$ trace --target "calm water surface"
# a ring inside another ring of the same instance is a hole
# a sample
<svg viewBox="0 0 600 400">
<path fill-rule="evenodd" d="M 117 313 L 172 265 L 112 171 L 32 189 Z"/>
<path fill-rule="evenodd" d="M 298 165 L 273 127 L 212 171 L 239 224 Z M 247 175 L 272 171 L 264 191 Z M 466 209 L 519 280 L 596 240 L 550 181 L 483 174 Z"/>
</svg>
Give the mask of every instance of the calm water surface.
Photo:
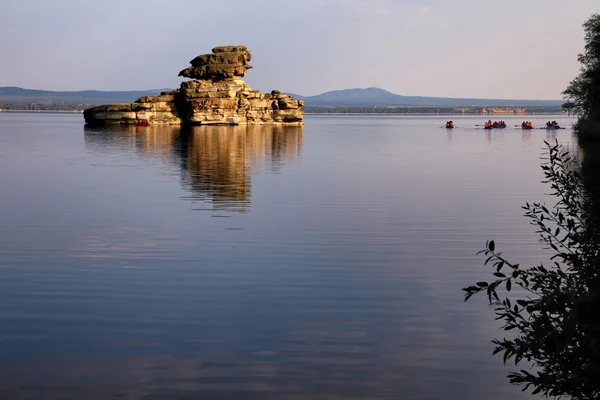
<svg viewBox="0 0 600 400">
<path fill-rule="evenodd" d="M 440 129 L 447 117 L 307 116 L 305 127 L 199 127 L 183 131 L 174 127 L 85 129 L 81 115 L 0 114 L 0 398 L 15 399 L 295 399 L 306 398 L 331 399 L 517 399 L 530 397 L 510 386 L 500 357 L 492 357 L 492 337 L 503 334 L 484 300 L 463 303 L 461 288 L 489 275 L 477 253 L 491 237 L 510 259 L 529 264 L 546 258 L 519 207 L 525 202 L 544 199 L 539 157 L 545 139 L 574 144 L 570 129 L 552 132 L 512 129 L 521 119 L 504 117 L 510 128 L 489 132 L 474 127 L 485 122 L 481 117 L 454 117 L 457 130 Z M 559 116 L 530 117 L 539 127 L 549 118 L 568 126 L 571 122 Z"/>
</svg>

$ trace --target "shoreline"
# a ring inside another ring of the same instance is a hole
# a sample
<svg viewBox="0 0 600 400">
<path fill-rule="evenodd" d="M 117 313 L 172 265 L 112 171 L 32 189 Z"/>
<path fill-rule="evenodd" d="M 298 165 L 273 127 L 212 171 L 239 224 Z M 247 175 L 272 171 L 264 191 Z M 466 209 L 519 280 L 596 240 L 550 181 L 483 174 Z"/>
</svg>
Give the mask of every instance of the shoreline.
<svg viewBox="0 0 600 400">
<path fill-rule="evenodd" d="M 503 116 L 548 115 L 561 115 L 565 113 L 561 112 L 550 112 L 528 113 L 450 113 L 421 113 L 417 112 L 411 113 L 386 113 L 382 112 L 368 113 L 354 113 L 332 112 L 305 112 L 305 115 L 355 116 L 372 116 L 376 115 L 381 116 L 412 116 L 416 115 L 427 116 L 445 115 L 456 116 L 490 116 L 494 115 Z M 78 114 L 82 114 L 84 110 L 10 110 L 0 109 L 0 113 L 45 113 Z"/>
<path fill-rule="evenodd" d="M 305 112 L 305 115 L 329 115 L 333 116 L 337 115 L 346 116 L 357 116 L 366 115 L 371 116 L 375 115 L 384 116 L 412 116 L 416 115 L 427 116 L 437 116 L 435 115 L 444 116 L 513 116 L 538 115 L 560 115 L 564 114 L 563 112 L 525 113 L 518 113 L 520 114 L 512 113 L 453 113 L 386 113 L 317 113 L 313 113 Z"/>
<path fill-rule="evenodd" d="M 77 113 L 82 114 L 84 110 L 10 110 L 0 109 L 0 113 L 66 113 L 75 114 Z"/>
</svg>

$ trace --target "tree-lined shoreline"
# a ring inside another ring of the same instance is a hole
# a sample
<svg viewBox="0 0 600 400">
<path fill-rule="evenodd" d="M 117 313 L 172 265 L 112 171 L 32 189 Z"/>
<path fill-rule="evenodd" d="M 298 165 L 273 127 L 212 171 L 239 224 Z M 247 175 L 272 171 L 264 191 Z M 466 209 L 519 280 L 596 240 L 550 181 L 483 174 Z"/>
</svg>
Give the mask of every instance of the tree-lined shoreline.
<svg viewBox="0 0 600 400">
<path fill-rule="evenodd" d="M 509 115 L 550 114 L 558 114 L 564 111 L 559 107 L 552 106 L 530 107 L 459 107 L 415 106 L 399 107 L 377 106 L 304 106 L 304 110 L 305 114 L 341 114 L 346 115 L 350 114 L 357 115 L 403 115 L 407 114 L 414 115 L 446 115 L 450 114 L 463 115 L 490 115 L 494 114 Z M 58 103 L 43 104 L 36 103 L 0 103 L 0 112 L 69 112 L 78 113 L 95 105 L 86 103 L 80 104 Z"/>
</svg>

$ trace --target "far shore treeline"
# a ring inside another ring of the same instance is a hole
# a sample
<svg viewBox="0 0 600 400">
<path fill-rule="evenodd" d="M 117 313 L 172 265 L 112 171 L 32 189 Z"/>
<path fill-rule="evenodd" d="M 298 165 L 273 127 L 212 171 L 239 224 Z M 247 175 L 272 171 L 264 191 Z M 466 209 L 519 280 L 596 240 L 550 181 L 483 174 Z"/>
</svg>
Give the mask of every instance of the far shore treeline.
<svg viewBox="0 0 600 400">
<path fill-rule="evenodd" d="M 513 114 L 517 115 L 522 114 L 555 114 L 563 112 L 560 106 L 522 107 L 451 107 L 417 106 L 397 107 L 387 106 L 371 106 L 373 107 L 361 106 L 305 106 L 304 110 L 306 114 Z"/>
<path fill-rule="evenodd" d="M 471 99 L 466 99 L 434 97 L 404 96 L 395 94 L 379 88 L 367 88 L 365 89 L 347 89 L 328 92 L 313 96 L 302 96 L 290 93 L 294 98 L 304 101 L 304 113 L 315 114 L 487 114 L 545 114 L 561 112 L 562 101 L 542 100 Z M 79 111 L 102 104 L 130 103 L 141 97 L 156 95 L 167 89 L 158 89 L 143 91 L 53 91 L 26 89 L 15 87 L 0 87 L 0 109 L 7 111 Z"/>
<path fill-rule="evenodd" d="M 305 106 L 304 110 L 306 114 L 384 114 L 388 115 L 407 114 L 511 114 L 519 115 L 524 114 L 553 114 L 562 113 L 561 106 L 521 107 L 458 107 L 414 106 L 401 107 L 391 106 Z M 16 112 L 20 111 L 25 112 L 80 112 L 98 104 L 84 103 L 0 103 L 0 111 Z"/>
</svg>

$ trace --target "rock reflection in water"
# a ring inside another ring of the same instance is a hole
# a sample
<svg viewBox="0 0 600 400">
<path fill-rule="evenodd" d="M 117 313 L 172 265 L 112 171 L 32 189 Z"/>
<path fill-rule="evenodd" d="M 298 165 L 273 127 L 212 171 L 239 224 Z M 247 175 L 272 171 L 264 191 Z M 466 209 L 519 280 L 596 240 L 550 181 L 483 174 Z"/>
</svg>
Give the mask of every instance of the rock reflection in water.
<svg viewBox="0 0 600 400">
<path fill-rule="evenodd" d="M 181 168 L 181 182 L 191 191 L 191 195 L 183 198 L 199 203 L 195 208 L 200 209 L 214 209 L 238 212 L 248 211 L 250 207 L 251 189 L 251 172 L 279 173 L 284 166 L 300 158 L 302 146 L 302 126 L 203 126 L 185 127 L 156 125 L 147 127 L 126 126 L 114 125 L 97 128 L 85 127 L 86 148 L 109 155 L 116 152 L 135 150 L 139 154 L 146 157 L 159 158 Z"/>
</svg>

